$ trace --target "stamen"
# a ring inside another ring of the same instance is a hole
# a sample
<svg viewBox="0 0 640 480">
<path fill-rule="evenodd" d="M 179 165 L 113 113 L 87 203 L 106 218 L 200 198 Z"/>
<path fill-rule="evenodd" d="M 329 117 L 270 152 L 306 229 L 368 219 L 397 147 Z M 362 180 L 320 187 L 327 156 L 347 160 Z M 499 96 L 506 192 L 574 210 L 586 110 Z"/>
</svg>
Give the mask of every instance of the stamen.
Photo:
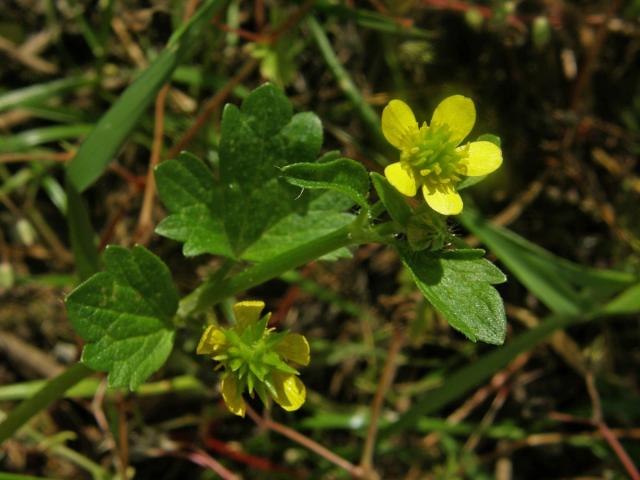
<svg viewBox="0 0 640 480">
<path fill-rule="evenodd" d="M 431 191 L 444 191 L 454 188 L 456 183 L 460 181 L 460 175 L 465 175 L 467 170 L 465 159 L 468 155 L 468 147 L 458 147 L 456 141 L 451 139 L 451 132 L 447 125 L 436 125 L 434 126 L 421 128 L 417 134 L 408 142 L 410 146 L 401 152 L 401 162 L 405 170 L 412 172 L 419 185 L 424 185 Z"/>
</svg>

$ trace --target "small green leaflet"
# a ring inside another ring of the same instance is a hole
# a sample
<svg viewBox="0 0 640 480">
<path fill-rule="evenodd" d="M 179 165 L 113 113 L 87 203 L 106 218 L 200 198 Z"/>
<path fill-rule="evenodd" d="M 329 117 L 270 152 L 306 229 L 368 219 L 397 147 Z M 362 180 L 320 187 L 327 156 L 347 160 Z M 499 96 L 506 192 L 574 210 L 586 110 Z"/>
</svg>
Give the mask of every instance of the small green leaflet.
<svg viewBox="0 0 640 480">
<path fill-rule="evenodd" d="M 70 321 L 74 328 L 86 342 L 81 361 L 94 370 L 109 372 L 108 380 L 111 387 L 127 387 L 133 391 L 163 365 L 172 350 L 175 332 L 171 321 L 178 307 L 178 293 L 173 283 L 169 269 L 160 259 L 143 247 L 137 246 L 130 250 L 117 246 L 108 246 L 103 255 L 103 260 L 106 270 L 94 275 L 74 290 L 65 300 Z"/>
<path fill-rule="evenodd" d="M 481 341 L 492 344 L 500 345 L 504 342 L 506 331 L 506 317 L 501 297 L 492 285 L 506 282 L 506 277 L 498 268 L 482 257 L 484 251 L 475 249 L 434 252 L 414 252 L 407 244 L 399 244 L 397 248 L 403 262 L 408 267 L 417 286 L 430 303 L 445 317 L 451 326 L 460 331 L 473 341 Z"/>
<path fill-rule="evenodd" d="M 308 210 L 302 215 L 293 213 L 285 217 L 264 233 L 260 240 L 248 248 L 242 255 L 243 259 L 258 262 L 275 256 L 295 246 L 303 244 L 330 233 L 354 221 L 354 215 L 344 212 L 354 204 L 350 198 L 332 191 L 318 195 L 310 201 Z M 342 257 L 350 257 L 349 249 L 343 248 L 322 258 L 326 260 L 331 260 Z"/>
<path fill-rule="evenodd" d="M 369 188 L 369 180 L 367 172 L 363 165 L 346 157 L 322 163 L 297 163 L 283 167 L 282 171 L 286 180 L 290 183 L 300 187 L 314 189 L 326 189 L 338 191 L 348 196 L 356 203 L 364 208 L 368 207 L 367 199 Z"/>
<path fill-rule="evenodd" d="M 155 228 L 158 234 L 184 243 L 183 252 L 185 256 L 193 256 L 208 252 L 232 257 L 233 253 L 224 230 L 224 223 L 221 215 L 222 195 L 214 180 L 211 170 L 196 157 L 184 151 L 177 159 L 163 162 L 156 168 L 155 176 L 160 197 L 171 213 Z"/>
<path fill-rule="evenodd" d="M 220 179 L 223 195 L 223 216 L 226 233 L 235 254 L 240 255 L 244 250 L 257 241 L 266 230 L 292 212 L 304 213 L 308 204 L 308 196 L 299 196 L 299 189 L 286 183 L 280 176 L 280 168 L 291 163 L 314 160 L 318 155 L 322 142 L 322 126 L 316 115 L 311 113 L 292 114 L 292 106 L 281 90 L 268 84 L 255 89 L 244 101 L 241 108 L 229 104 L 225 107 L 222 118 L 220 148 Z"/>
</svg>

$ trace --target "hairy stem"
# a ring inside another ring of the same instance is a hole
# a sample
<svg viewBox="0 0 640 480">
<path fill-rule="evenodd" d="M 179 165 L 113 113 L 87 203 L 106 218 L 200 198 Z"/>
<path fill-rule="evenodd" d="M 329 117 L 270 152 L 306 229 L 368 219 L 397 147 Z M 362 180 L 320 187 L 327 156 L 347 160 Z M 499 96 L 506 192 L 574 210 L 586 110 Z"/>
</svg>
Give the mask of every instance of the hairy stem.
<svg viewBox="0 0 640 480">
<path fill-rule="evenodd" d="M 218 281 L 214 278 L 206 281 L 196 289 L 181 300 L 178 312 L 178 316 L 185 317 L 201 312 L 226 298 L 247 290 L 283 274 L 288 271 L 317 259 L 340 248 L 356 244 L 384 241 L 382 235 L 387 234 L 385 227 L 388 224 L 382 224 L 374 230 L 361 228 L 357 219 L 354 223 L 300 246 L 257 264 L 224 281 Z"/>
</svg>

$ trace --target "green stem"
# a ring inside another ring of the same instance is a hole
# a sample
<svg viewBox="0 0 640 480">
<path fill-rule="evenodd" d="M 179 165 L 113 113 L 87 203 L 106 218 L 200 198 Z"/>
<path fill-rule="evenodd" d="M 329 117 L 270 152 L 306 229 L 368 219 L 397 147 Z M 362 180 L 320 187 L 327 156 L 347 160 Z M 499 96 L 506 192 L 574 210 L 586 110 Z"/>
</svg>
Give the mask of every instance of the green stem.
<svg viewBox="0 0 640 480">
<path fill-rule="evenodd" d="M 39 412 L 64 395 L 65 391 L 94 372 L 79 362 L 69 368 L 64 372 L 46 383 L 34 396 L 23 402 L 14 409 L 0 425 L 0 444 L 6 440 L 35 415 Z"/>
<path fill-rule="evenodd" d="M 352 224 L 317 239 L 257 264 L 232 277 L 224 282 L 219 282 L 214 279 L 207 280 L 194 291 L 182 299 L 178 311 L 179 316 L 185 317 L 201 312 L 228 297 L 233 296 L 281 275 L 286 272 L 323 256 L 340 248 L 356 244 L 384 241 L 378 232 L 382 224 L 375 230 L 363 229 L 359 224 L 359 219 Z"/>
</svg>

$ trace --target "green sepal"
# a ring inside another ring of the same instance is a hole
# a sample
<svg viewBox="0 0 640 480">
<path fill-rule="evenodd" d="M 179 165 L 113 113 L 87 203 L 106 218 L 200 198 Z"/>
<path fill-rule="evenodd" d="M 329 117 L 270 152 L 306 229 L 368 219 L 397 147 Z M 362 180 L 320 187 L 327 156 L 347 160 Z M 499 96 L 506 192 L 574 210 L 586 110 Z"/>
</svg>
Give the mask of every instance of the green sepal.
<svg viewBox="0 0 640 480">
<path fill-rule="evenodd" d="M 495 144 L 496 146 L 501 147 L 501 139 L 499 136 L 492 134 L 482 134 L 475 140 L 478 141 L 486 141 Z"/>
<path fill-rule="evenodd" d="M 483 181 L 488 175 L 483 175 L 481 176 L 472 176 L 463 178 L 456 186 L 456 190 L 460 191 L 475 185 Z"/>
<path fill-rule="evenodd" d="M 412 210 L 403 197 L 388 181 L 385 177 L 373 171 L 370 175 L 374 187 L 379 197 L 392 219 L 401 226 L 406 228 L 412 214 Z"/>
<path fill-rule="evenodd" d="M 265 352 L 262 358 L 262 362 L 266 365 L 273 367 L 283 372 L 292 374 L 297 375 L 299 374 L 298 370 L 288 365 L 288 364 L 281 360 L 280 356 L 275 352 Z"/>
<path fill-rule="evenodd" d="M 475 176 L 465 177 L 456 187 L 457 190 L 460 191 L 475 185 L 483 181 L 488 175 L 482 175 L 480 176 Z M 498 136 L 491 134 L 483 134 L 478 137 L 475 141 L 486 141 L 494 144 L 499 147 L 501 147 L 501 140 Z"/>
<path fill-rule="evenodd" d="M 258 396 L 264 405 L 267 406 L 270 404 L 270 398 L 266 390 L 265 389 L 265 384 L 263 383 L 259 383 L 255 385 L 255 391 L 258 395 Z"/>
<path fill-rule="evenodd" d="M 416 251 L 424 250 L 437 251 L 442 250 L 449 240 L 450 235 L 446 221 L 446 217 L 439 214 L 425 204 L 421 204 L 413 213 L 409 219 L 406 229 L 407 240 L 411 248 Z"/>
</svg>

